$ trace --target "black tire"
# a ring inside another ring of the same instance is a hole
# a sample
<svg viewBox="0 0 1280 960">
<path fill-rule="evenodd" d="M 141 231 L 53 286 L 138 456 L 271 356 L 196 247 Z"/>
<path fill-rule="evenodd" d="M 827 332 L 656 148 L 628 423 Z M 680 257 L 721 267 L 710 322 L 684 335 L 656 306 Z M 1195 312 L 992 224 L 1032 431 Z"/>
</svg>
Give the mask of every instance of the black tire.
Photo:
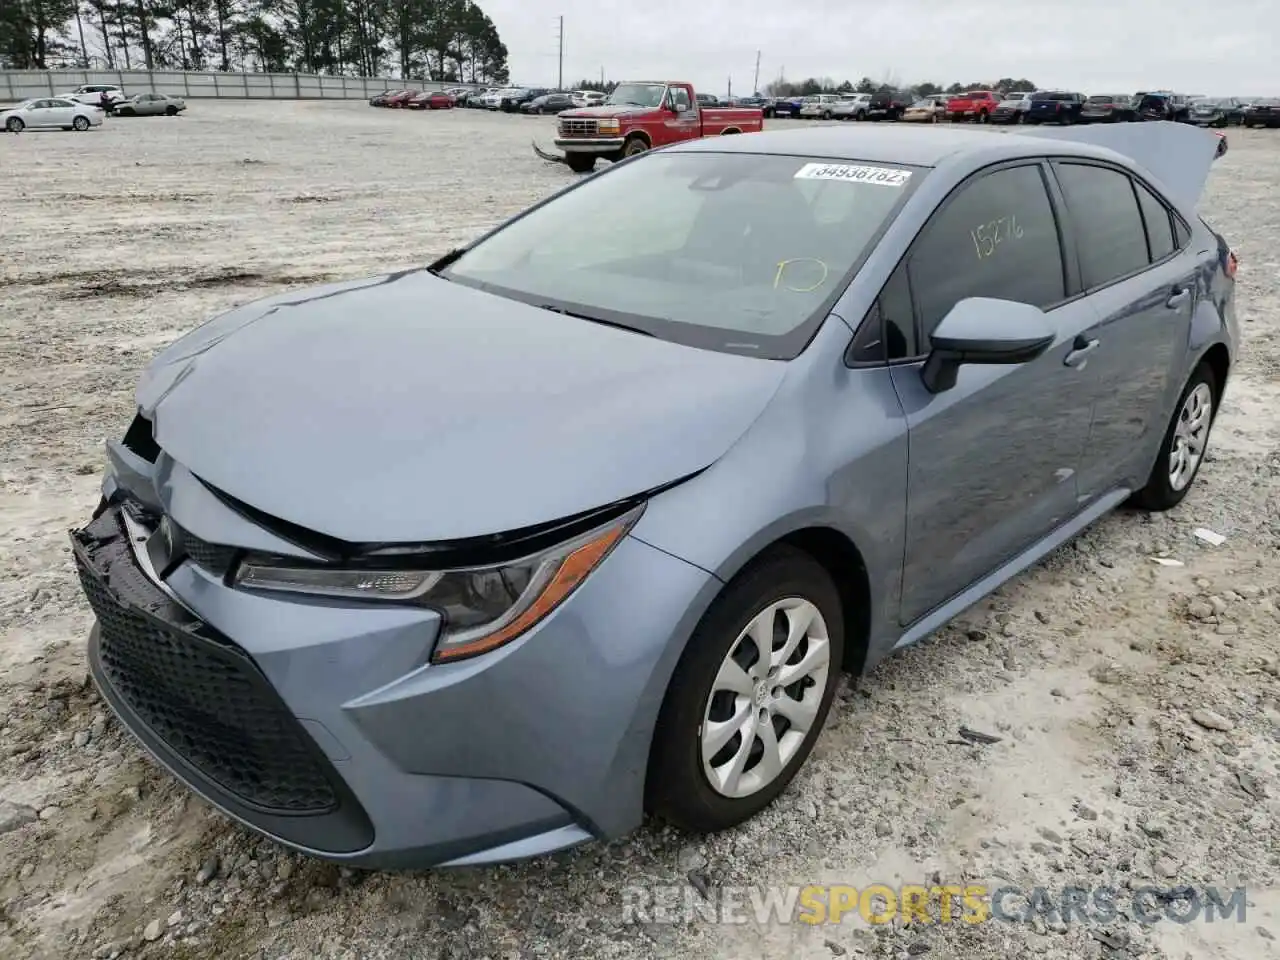
<svg viewBox="0 0 1280 960">
<path fill-rule="evenodd" d="M 640 137 L 636 136 L 628 139 L 623 148 L 622 155 L 625 158 L 633 156 L 646 151 L 649 149 L 648 143 Z"/>
<path fill-rule="evenodd" d="M 88 129 L 90 125 L 87 118 L 79 115 L 73 118 L 72 128 L 78 132 L 83 132 Z"/>
<path fill-rule="evenodd" d="M 858 110 L 855 116 L 855 120 L 859 122 L 866 121 L 867 115 L 865 110 Z"/>
<path fill-rule="evenodd" d="M 597 158 L 595 154 L 569 153 L 566 156 L 566 163 L 573 172 L 578 173 L 590 173 L 594 168 Z"/>
<path fill-rule="evenodd" d="M 1163 440 L 1155 463 L 1144 487 L 1130 498 L 1130 505 L 1152 512 L 1166 511 L 1178 505 L 1185 497 L 1193 485 L 1207 453 L 1213 423 L 1216 418 L 1220 392 L 1213 370 L 1207 363 L 1201 362 L 1194 370 L 1180 395 Z M 1169 461 L 1175 438 L 1176 430 L 1182 417 L 1188 397 L 1202 384 L 1208 386 L 1211 397 L 1210 417 L 1204 437 L 1205 448 L 1190 477 L 1181 489 L 1174 490 L 1169 475 Z"/>
<path fill-rule="evenodd" d="M 175 106 L 169 105 L 165 110 L 165 115 L 170 117 L 177 116 L 179 111 Z"/>
<path fill-rule="evenodd" d="M 792 547 L 775 547 L 754 560 L 727 585 L 702 618 L 676 668 L 661 707 L 650 755 L 646 780 L 646 808 L 656 816 L 693 833 L 713 833 L 736 826 L 760 812 L 782 793 L 805 761 L 819 737 L 838 685 L 844 646 L 842 611 L 839 594 L 826 570 L 809 555 Z M 729 798 L 712 789 L 703 768 L 699 735 L 715 677 L 747 624 L 768 605 L 789 597 L 800 597 L 816 605 L 826 623 L 830 657 L 826 685 L 807 737 L 775 778 L 755 793 L 741 798 Z"/>
<path fill-rule="evenodd" d="M 987 110 L 981 110 L 978 115 L 977 120 L 978 124 L 986 124 L 989 118 Z"/>
<path fill-rule="evenodd" d="M 21 133 L 25 126 L 25 124 L 19 117 L 10 117 L 6 123 L 6 130 L 11 133 L 16 134 Z"/>
<path fill-rule="evenodd" d="M 134 109 L 130 108 L 123 108 L 116 112 L 116 114 L 121 117 L 130 117 L 135 115 Z"/>
</svg>

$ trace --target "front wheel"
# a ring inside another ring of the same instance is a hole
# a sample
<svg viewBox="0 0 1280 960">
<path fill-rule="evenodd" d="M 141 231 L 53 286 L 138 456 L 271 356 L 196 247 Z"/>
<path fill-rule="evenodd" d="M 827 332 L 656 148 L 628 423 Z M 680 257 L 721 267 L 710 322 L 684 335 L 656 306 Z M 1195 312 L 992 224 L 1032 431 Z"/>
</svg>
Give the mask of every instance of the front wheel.
<svg viewBox="0 0 1280 960">
<path fill-rule="evenodd" d="M 572 171 L 576 173 L 590 173 L 594 168 L 597 158 L 594 154 L 568 153 L 566 155 L 565 162 Z"/>
<path fill-rule="evenodd" d="M 165 115 L 171 117 L 177 116 L 179 110 L 173 105 L 166 107 L 165 111 Z"/>
<path fill-rule="evenodd" d="M 16 134 L 21 132 L 25 128 L 25 124 L 19 117 L 10 117 L 5 125 L 8 132 Z"/>
<path fill-rule="evenodd" d="M 778 547 L 757 558 L 725 587 L 695 630 L 671 680 L 657 721 L 646 780 L 646 805 L 651 812 L 688 831 L 709 833 L 731 828 L 754 816 L 775 800 L 795 776 L 815 744 L 834 697 L 844 650 L 843 615 L 839 594 L 826 570 L 807 554 L 790 547 Z"/>
<path fill-rule="evenodd" d="M 1171 509 L 1184 499 L 1197 475 L 1206 453 L 1209 436 L 1215 415 L 1219 390 L 1214 373 L 1207 363 L 1202 362 L 1191 375 L 1180 397 L 1172 419 L 1168 427 L 1155 464 L 1145 486 L 1130 499 L 1134 505 L 1147 510 L 1158 512 Z"/>
<path fill-rule="evenodd" d="M 625 158 L 634 156 L 649 149 L 647 143 L 642 139 L 638 137 L 634 137 L 626 142 L 621 155 Z"/>
</svg>

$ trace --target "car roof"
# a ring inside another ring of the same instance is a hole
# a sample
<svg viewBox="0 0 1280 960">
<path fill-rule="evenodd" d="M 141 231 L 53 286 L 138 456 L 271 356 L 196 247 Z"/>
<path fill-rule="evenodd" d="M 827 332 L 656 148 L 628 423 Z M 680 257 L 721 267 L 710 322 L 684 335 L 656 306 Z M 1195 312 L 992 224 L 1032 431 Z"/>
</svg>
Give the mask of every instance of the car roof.
<svg viewBox="0 0 1280 960">
<path fill-rule="evenodd" d="M 931 127 L 913 128 L 909 126 L 865 125 L 850 129 L 845 126 L 827 126 L 757 132 L 744 136 L 707 138 L 680 143 L 668 148 L 679 152 L 716 152 L 808 156 L 834 160 L 907 164 L 912 166 L 935 167 L 945 160 L 964 154 L 1044 155 L 1047 148 L 1045 138 L 1011 133 Z M 1115 158 L 1113 152 L 1088 144 L 1057 140 L 1052 147 L 1053 154 Z"/>
</svg>

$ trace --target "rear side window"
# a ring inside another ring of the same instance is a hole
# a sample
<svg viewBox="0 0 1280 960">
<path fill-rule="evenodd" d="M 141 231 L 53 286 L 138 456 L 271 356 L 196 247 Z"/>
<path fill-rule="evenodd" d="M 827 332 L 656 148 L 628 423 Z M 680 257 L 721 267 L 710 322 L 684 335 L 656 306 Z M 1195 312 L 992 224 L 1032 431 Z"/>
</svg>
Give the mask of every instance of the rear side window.
<svg viewBox="0 0 1280 960">
<path fill-rule="evenodd" d="M 970 297 L 989 297 L 1028 303 L 1044 309 L 1065 299 L 1065 285 L 1058 228 L 1038 164 L 1002 168 L 967 182 L 928 223 L 909 256 L 910 287 L 915 296 L 920 318 L 920 334 L 925 339 L 958 301 Z"/>
<path fill-rule="evenodd" d="M 1139 204 L 1146 227 L 1150 258 L 1152 262 L 1159 261 L 1172 254 L 1176 250 L 1170 212 L 1164 204 L 1159 200 L 1142 184 L 1135 182 L 1134 186 L 1137 192 Z"/>
<path fill-rule="evenodd" d="M 1055 165 L 1074 227 L 1077 249 L 1084 287 L 1092 289 L 1145 267 L 1150 263 L 1144 226 L 1132 180 L 1128 175 L 1109 168 L 1075 163 L 1060 163 Z"/>
</svg>

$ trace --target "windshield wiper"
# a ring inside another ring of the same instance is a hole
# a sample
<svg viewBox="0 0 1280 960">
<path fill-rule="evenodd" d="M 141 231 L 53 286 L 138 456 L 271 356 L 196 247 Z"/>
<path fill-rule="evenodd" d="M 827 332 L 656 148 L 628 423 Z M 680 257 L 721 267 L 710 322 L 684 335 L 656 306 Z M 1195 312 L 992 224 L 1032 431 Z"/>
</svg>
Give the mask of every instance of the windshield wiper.
<svg viewBox="0 0 1280 960">
<path fill-rule="evenodd" d="M 567 309 L 554 304 L 535 304 L 538 308 L 559 314 L 600 324 L 613 327 L 647 336 L 653 336 L 651 332 L 621 322 L 576 312 Z"/>
<path fill-rule="evenodd" d="M 458 247 L 450 250 L 437 260 L 432 263 L 426 268 L 429 273 L 435 276 L 440 276 L 441 271 L 456 261 L 465 252 L 464 248 Z"/>
</svg>

